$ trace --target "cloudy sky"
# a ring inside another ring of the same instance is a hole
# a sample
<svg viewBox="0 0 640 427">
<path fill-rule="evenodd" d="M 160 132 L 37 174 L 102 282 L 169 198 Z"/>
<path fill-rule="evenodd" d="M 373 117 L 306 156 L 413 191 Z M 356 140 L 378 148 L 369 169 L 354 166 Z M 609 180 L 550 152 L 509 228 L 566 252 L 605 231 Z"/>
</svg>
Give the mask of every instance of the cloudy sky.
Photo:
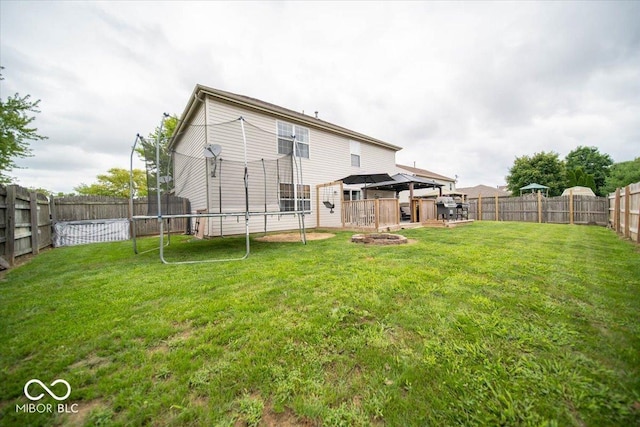
<svg viewBox="0 0 640 427">
<path fill-rule="evenodd" d="M 69 192 L 82 183 L 90 184 L 111 167 L 128 168 L 130 151 L 137 133 L 147 135 L 158 126 L 163 112 L 180 115 L 196 83 L 261 99 L 297 111 L 318 112 L 322 119 L 403 147 L 396 160 L 458 179 L 458 186 L 502 185 L 515 157 L 553 150 L 563 157 L 578 146 L 594 146 L 617 162 L 631 160 L 640 155 L 640 2 L 277 2 L 110 2 L 0 1 L 0 65 L 4 66 L 0 97 L 4 98 L 16 92 L 42 100 L 36 122 L 39 132 L 50 139 L 32 143 L 34 157 L 18 162 L 27 169 L 14 171 L 20 185 Z"/>
</svg>

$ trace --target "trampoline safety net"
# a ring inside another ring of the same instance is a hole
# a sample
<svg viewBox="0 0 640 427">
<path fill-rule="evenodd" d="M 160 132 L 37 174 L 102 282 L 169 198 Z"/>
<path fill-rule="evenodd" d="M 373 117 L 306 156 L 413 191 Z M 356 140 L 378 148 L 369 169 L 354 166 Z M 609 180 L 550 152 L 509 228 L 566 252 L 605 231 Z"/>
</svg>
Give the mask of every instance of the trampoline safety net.
<svg viewBox="0 0 640 427">
<path fill-rule="evenodd" d="M 159 199 L 161 215 L 184 214 L 182 207 L 171 203 L 170 194 L 188 198 L 193 206 L 205 206 L 208 214 L 230 215 L 253 214 L 285 215 L 303 211 L 308 212 L 311 208 L 310 186 L 302 184 L 299 158 L 293 156 L 293 150 L 304 153 L 304 147 L 295 143 L 294 137 L 265 131 L 241 118 L 227 122 L 200 127 L 191 131 L 198 142 L 180 144 L 177 151 L 170 153 L 163 148 L 168 144 L 161 144 L 159 183 L 156 165 L 155 152 L 148 151 L 146 160 L 149 201 L 148 215 L 157 216 Z M 205 132 L 208 127 L 208 146 L 219 145 L 219 150 L 206 151 Z M 278 155 L 274 157 L 276 139 Z M 271 159 L 263 158 L 271 152 Z M 158 189 L 161 193 L 158 199 Z"/>
</svg>

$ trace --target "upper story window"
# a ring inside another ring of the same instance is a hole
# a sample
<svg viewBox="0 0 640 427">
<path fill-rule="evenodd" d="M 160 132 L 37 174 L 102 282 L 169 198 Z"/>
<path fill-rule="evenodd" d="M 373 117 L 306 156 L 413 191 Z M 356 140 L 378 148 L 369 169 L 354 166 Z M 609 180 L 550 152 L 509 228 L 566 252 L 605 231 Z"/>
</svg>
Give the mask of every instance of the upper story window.
<svg viewBox="0 0 640 427">
<path fill-rule="evenodd" d="M 277 121 L 278 141 L 278 153 L 287 155 L 293 153 L 293 147 L 294 137 L 295 135 L 296 149 L 296 154 L 298 157 L 309 158 L 309 129 L 304 127 L 280 121 Z"/>
<path fill-rule="evenodd" d="M 357 167 L 360 167 L 360 142 L 356 141 L 350 141 L 350 146 L 351 166 Z"/>
</svg>

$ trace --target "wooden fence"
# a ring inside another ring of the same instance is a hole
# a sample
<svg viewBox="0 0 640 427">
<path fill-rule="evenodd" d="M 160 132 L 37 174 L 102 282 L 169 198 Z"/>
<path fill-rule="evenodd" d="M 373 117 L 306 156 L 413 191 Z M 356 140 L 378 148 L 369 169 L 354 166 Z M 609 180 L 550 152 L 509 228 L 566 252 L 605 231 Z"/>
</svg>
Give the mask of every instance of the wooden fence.
<svg viewBox="0 0 640 427">
<path fill-rule="evenodd" d="M 130 218 L 130 199 L 124 198 L 101 196 L 71 196 L 52 199 L 52 214 L 54 222 L 69 221 L 88 221 L 92 220 L 126 218 Z M 163 196 L 162 205 L 163 215 L 190 213 L 189 199 L 173 196 Z M 148 216 L 151 210 L 151 216 L 155 214 L 157 204 L 154 197 L 149 207 L 148 198 L 144 197 L 133 200 L 133 216 Z M 135 221 L 135 232 L 137 236 L 159 234 L 159 224 L 156 218 Z M 190 221 L 185 218 L 173 218 L 171 222 L 171 232 L 183 232 L 188 233 L 190 229 Z M 165 230 L 167 230 L 169 220 L 165 220 Z"/>
<path fill-rule="evenodd" d="M 6 187 L 0 186 L 0 256 L 9 266 L 14 265 L 16 258 L 29 254 L 37 254 L 43 249 L 52 245 L 52 234 L 49 201 L 45 195 L 36 193 L 15 185 L 10 185 Z"/>
<path fill-rule="evenodd" d="M 37 254 L 43 249 L 52 245 L 54 240 L 53 231 L 53 223 L 67 221 L 90 221 L 108 219 L 128 219 L 130 215 L 129 199 L 93 196 L 79 196 L 49 199 L 46 195 L 32 192 L 25 188 L 16 185 L 0 186 L 0 266 L 6 267 L 14 265 L 17 258 L 30 254 Z M 163 213 L 170 214 L 189 213 L 190 207 L 188 199 L 170 196 L 163 198 Z M 139 220 L 135 223 L 137 235 L 148 235 L 159 234 L 159 222 L 155 219 Z M 146 197 L 134 200 L 133 211 L 134 216 L 146 216 L 149 208 Z M 175 232 L 190 232 L 190 221 L 184 218 L 171 219 L 171 230 Z M 150 210 L 155 209 L 153 202 Z M 168 226 L 165 221 L 165 231 Z"/>
<path fill-rule="evenodd" d="M 553 197 L 544 197 L 539 193 L 520 197 L 481 197 L 469 200 L 469 218 L 477 220 L 512 221 L 569 224 L 592 224 L 607 226 L 609 222 L 608 199 L 603 197 L 576 195 Z"/>
<path fill-rule="evenodd" d="M 608 196 L 609 206 L 608 218 L 612 227 L 618 234 L 630 239 L 635 242 L 640 243 L 640 183 L 634 183 L 623 188 L 619 188 Z"/>
<path fill-rule="evenodd" d="M 342 201 L 342 226 L 348 228 L 379 231 L 386 228 L 397 226 L 400 220 L 399 199 L 364 199 L 366 200 Z"/>
</svg>

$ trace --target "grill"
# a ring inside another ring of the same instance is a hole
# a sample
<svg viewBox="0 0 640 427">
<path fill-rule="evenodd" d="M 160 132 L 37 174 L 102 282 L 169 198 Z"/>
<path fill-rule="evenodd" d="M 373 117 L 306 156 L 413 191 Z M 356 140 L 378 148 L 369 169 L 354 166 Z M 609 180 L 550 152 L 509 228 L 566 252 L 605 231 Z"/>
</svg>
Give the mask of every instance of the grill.
<svg viewBox="0 0 640 427">
<path fill-rule="evenodd" d="M 468 214 L 469 204 L 467 203 L 457 203 L 456 207 L 457 213 L 457 218 L 459 219 L 463 219 L 468 220 Z"/>
<path fill-rule="evenodd" d="M 457 205 L 458 205 L 452 197 L 438 197 L 435 204 L 437 209 L 437 215 L 438 219 L 453 219 L 456 217 Z"/>
</svg>

